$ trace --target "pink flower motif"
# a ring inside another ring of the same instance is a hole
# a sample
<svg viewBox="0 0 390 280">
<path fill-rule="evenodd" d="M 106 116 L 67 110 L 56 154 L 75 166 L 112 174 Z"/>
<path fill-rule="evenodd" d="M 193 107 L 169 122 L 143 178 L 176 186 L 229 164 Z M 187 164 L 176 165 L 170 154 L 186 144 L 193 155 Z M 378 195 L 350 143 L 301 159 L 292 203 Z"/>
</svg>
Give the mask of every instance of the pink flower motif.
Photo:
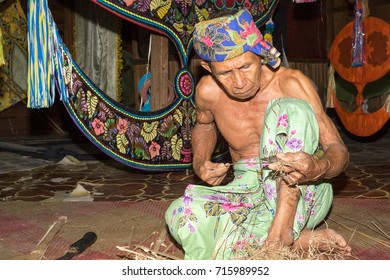
<svg viewBox="0 0 390 280">
<path fill-rule="evenodd" d="M 123 0 L 123 1 L 127 7 L 128 6 L 129 6 L 133 4 L 136 0 Z"/>
<path fill-rule="evenodd" d="M 268 141 L 269 145 L 273 145 L 274 143 L 272 139 L 268 139 Z"/>
<path fill-rule="evenodd" d="M 296 213 L 295 217 L 295 221 L 296 220 L 299 222 L 303 223 L 305 218 L 306 217 L 302 214 L 300 214 Z"/>
<path fill-rule="evenodd" d="M 119 134 L 124 134 L 127 130 L 129 126 L 128 120 L 127 119 L 123 119 L 120 117 L 119 116 L 116 127 L 118 131 Z"/>
<path fill-rule="evenodd" d="M 96 136 L 98 136 L 104 133 L 104 124 L 100 119 L 96 118 L 95 117 L 91 124 L 93 129 Z"/>
<path fill-rule="evenodd" d="M 185 208 L 184 211 L 185 216 L 186 215 L 190 215 L 192 212 L 191 208 Z"/>
<path fill-rule="evenodd" d="M 250 207 L 253 205 L 242 202 L 236 203 L 230 202 L 226 202 L 222 204 L 221 205 L 221 206 L 225 211 L 230 212 L 234 212 L 240 209 L 241 208 L 246 207 Z"/>
<path fill-rule="evenodd" d="M 241 250 L 245 248 L 245 247 L 248 243 L 248 241 L 244 239 L 245 240 L 238 240 L 236 244 L 236 248 L 234 249 L 238 250 Z"/>
<path fill-rule="evenodd" d="M 151 158 L 151 159 L 155 158 L 155 157 L 160 155 L 160 145 L 157 143 L 153 141 L 152 141 L 151 145 L 149 147 L 149 151 Z"/>
<path fill-rule="evenodd" d="M 243 163 L 249 168 L 253 168 L 257 167 L 257 160 L 255 159 L 246 159 L 248 160 L 244 160 Z"/>
<path fill-rule="evenodd" d="M 252 6 L 252 2 L 248 0 L 245 0 L 243 5 L 246 9 L 250 10 L 250 9 Z"/>
<path fill-rule="evenodd" d="M 201 41 L 207 45 L 208 47 L 212 47 L 213 45 L 213 41 L 210 39 L 209 34 L 206 34 L 206 36 L 202 38 L 201 37 Z"/>
<path fill-rule="evenodd" d="M 264 13 L 265 9 L 264 3 L 262 2 L 260 2 L 259 5 L 259 9 L 261 13 Z"/>
<path fill-rule="evenodd" d="M 192 93 L 193 85 L 192 81 L 188 73 L 184 73 L 180 78 L 180 80 L 179 82 L 181 91 L 185 94 L 184 95 L 188 96 Z"/>
<path fill-rule="evenodd" d="M 255 24 L 253 20 L 249 25 L 247 21 L 244 25 L 244 31 L 240 32 L 240 35 L 244 38 L 254 35 L 256 36 L 256 40 L 253 42 L 253 46 L 263 42 L 263 38 L 261 33 Z"/>
<path fill-rule="evenodd" d="M 288 118 L 287 114 L 283 113 L 285 114 L 281 114 L 283 115 L 279 116 L 277 126 L 278 127 L 282 126 L 287 127 L 288 123 Z"/>
<path fill-rule="evenodd" d="M 187 163 L 192 161 L 192 149 L 190 148 L 183 147 L 181 151 L 181 153 L 184 157 L 182 161 L 183 163 Z"/>
<path fill-rule="evenodd" d="M 292 134 L 290 135 L 295 135 L 296 134 L 296 130 L 292 130 L 290 133 Z"/>
</svg>

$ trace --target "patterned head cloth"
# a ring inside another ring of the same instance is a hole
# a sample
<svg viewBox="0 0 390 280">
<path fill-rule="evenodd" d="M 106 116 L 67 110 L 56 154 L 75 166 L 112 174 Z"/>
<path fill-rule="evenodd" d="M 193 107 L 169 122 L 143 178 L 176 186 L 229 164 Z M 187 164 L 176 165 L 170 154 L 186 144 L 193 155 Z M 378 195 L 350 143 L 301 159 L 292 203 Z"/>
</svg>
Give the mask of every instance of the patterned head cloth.
<svg viewBox="0 0 390 280">
<path fill-rule="evenodd" d="M 204 60 L 212 62 L 221 62 L 235 57 L 249 51 L 261 56 L 267 64 L 275 68 L 280 65 L 280 53 L 268 42 L 264 40 L 262 34 L 256 26 L 251 14 L 245 8 L 234 15 L 230 15 L 200 22 L 195 25 L 195 29 L 193 35 L 193 42 L 196 53 Z"/>
</svg>

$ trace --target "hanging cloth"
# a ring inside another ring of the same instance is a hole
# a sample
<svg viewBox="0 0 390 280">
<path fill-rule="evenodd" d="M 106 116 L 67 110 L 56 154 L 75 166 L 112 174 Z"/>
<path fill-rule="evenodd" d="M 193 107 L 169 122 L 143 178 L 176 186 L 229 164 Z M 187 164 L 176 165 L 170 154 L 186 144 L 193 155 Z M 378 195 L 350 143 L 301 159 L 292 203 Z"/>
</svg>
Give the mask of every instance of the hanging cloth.
<svg viewBox="0 0 390 280">
<path fill-rule="evenodd" d="M 68 98 L 68 91 L 65 84 L 65 77 L 62 72 L 64 68 L 64 63 L 62 53 L 66 50 L 62 50 L 59 45 L 62 41 L 55 24 L 48 6 L 47 0 L 29 0 L 28 5 L 28 49 L 29 53 L 28 68 L 28 89 L 27 94 L 28 100 L 27 107 L 32 108 L 44 108 L 52 106 L 55 100 L 56 89 L 59 91 L 61 101 L 67 102 Z"/>
<path fill-rule="evenodd" d="M 121 79 L 123 67 L 122 54 L 121 21 L 118 17 L 90 1 L 75 1 L 74 5 L 75 9 L 74 44 L 74 52 L 73 57 L 78 65 L 82 70 L 94 83 L 99 89 L 116 101 L 121 102 L 122 98 L 122 94 Z"/>
<path fill-rule="evenodd" d="M 0 4 L 0 27 L 2 35 L 2 43 L 4 63 L 0 68 L 0 112 L 18 103 L 26 98 L 27 88 L 27 51 L 28 47 L 27 40 L 27 20 L 24 12 L 20 4 L 19 0 L 9 1 Z"/>
<path fill-rule="evenodd" d="M 354 12 L 355 13 L 354 22 L 353 34 L 352 57 L 352 67 L 358 67 L 363 66 L 364 62 L 364 48 L 363 50 L 364 42 L 363 17 L 364 12 L 363 11 L 363 5 L 362 0 L 356 0 Z"/>
<path fill-rule="evenodd" d="M 5 61 L 3 51 L 3 41 L 1 29 L 0 30 L 0 66 L 4 65 L 5 63 Z"/>
</svg>

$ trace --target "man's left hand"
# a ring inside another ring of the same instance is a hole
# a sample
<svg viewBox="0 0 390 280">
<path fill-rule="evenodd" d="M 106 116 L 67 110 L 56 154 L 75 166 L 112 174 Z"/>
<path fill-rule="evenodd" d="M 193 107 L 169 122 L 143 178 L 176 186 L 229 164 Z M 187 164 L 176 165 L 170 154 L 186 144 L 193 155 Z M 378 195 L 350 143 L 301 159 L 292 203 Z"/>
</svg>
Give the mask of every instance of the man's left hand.
<svg viewBox="0 0 390 280">
<path fill-rule="evenodd" d="M 327 166 L 329 162 L 326 159 L 325 161 L 317 159 L 317 158 L 307 153 L 303 152 L 297 152 L 295 153 L 277 153 L 276 156 L 279 160 L 277 162 L 269 164 L 268 168 L 272 170 L 276 170 L 281 172 L 281 174 L 288 185 L 292 185 L 300 183 L 312 181 L 316 181 L 322 177 L 326 172 L 329 166 Z"/>
</svg>

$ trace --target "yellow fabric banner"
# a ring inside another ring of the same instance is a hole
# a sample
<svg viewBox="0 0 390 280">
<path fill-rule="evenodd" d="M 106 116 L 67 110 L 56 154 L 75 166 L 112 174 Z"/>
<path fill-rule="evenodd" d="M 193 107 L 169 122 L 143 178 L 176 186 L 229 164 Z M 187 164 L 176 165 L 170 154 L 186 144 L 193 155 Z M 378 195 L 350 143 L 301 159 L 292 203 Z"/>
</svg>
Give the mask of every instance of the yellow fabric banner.
<svg viewBox="0 0 390 280">
<path fill-rule="evenodd" d="M 27 84 L 27 60 L 28 56 L 27 37 L 27 20 L 19 1 L 7 1 L 0 4 L 0 28 L 2 35 L 2 56 L 4 59 L 4 63 L 0 68 L 0 112 L 8 108 L 26 98 Z"/>
</svg>

